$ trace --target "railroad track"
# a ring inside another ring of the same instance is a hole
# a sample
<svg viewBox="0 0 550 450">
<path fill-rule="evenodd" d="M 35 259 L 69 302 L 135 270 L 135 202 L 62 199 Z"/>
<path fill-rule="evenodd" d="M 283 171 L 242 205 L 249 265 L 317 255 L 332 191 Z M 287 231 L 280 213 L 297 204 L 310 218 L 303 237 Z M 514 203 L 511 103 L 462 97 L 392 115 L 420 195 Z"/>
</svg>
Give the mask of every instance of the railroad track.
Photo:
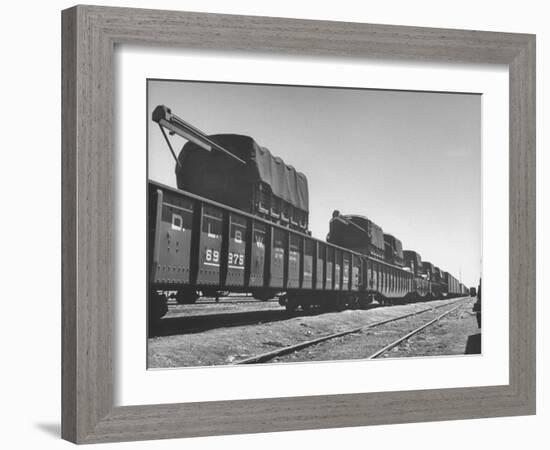
<svg viewBox="0 0 550 450">
<path fill-rule="evenodd" d="M 463 304 L 461 303 L 456 306 L 445 312 L 428 322 L 420 326 L 403 336 L 397 339 L 371 355 L 366 359 L 373 359 L 377 358 L 381 356 L 408 339 L 428 327 L 434 324 L 446 316 L 458 309 Z"/>
<path fill-rule="evenodd" d="M 427 308 L 400 316 L 383 320 L 351 329 L 295 344 L 234 362 L 233 364 L 237 365 L 259 363 L 264 363 L 277 357 L 293 353 L 308 347 L 316 345 L 326 341 L 344 336 L 366 331 L 380 326 L 386 324 L 422 314 L 431 311 L 450 306 L 458 303 L 459 304 L 426 323 L 389 344 L 368 357 L 367 359 L 372 359 L 377 358 L 388 351 L 434 323 L 459 308 L 470 297 L 464 297 L 441 305 L 439 305 Z"/>
<path fill-rule="evenodd" d="M 198 306 L 203 305 L 227 305 L 250 304 L 257 304 L 274 303 L 278 303 L 277 299 L 269 300 L 265 301 L 259 300 L 237 300 L 233 301 L 227 300 L 221 300 L 217 302 L 215 300 L 211 300 L 203 301 L 199 300 L 195 303 L 190 305 Z M 168 302 L 169 307 L 170 306 L 189 306 L 184 304 L 183 305 L 179 305 L 176 301 L 171 299 Z"/>
</svg>

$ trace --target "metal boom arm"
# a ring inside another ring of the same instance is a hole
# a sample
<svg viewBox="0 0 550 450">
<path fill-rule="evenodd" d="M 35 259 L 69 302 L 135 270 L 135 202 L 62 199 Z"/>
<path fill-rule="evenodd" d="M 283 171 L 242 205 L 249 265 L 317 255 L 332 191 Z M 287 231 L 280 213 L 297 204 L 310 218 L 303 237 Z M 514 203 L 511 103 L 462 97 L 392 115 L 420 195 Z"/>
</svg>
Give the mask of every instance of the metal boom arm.
<svg viewBox="0 0 550 450">
<path fill-rule="evenodd" d="M 180 164 L 164 130 L 165 127 L 172 133 L 176 134 L 199 146 L 207 151 L 217 150 L 223 153 L 227 156 L 246 166 L 246 162 L 210 139 L 206 134 L 197 128 L 186 122 L 171 112 L 169 108 L 163 105 L 159 105 L 154 109 L 152 116 L 152 120 L 158 123 L 161 130 L 178 165 Z"/>
</svg>

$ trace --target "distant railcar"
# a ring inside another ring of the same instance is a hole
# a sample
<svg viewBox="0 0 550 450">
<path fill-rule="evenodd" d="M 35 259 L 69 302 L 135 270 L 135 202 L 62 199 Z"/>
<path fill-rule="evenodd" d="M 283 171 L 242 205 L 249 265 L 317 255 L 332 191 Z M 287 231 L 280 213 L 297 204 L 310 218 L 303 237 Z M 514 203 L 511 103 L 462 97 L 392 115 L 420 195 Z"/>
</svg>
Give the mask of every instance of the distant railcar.
<svg viewBox="0 0 550 450">
<path fill-rule="evenodd" d="M 453 276 L 447 272 L 443 271 L 443 279 L 448 295 L 453 296 L 459 295 L 461 294 L 458 280 Z"/>
</svg>

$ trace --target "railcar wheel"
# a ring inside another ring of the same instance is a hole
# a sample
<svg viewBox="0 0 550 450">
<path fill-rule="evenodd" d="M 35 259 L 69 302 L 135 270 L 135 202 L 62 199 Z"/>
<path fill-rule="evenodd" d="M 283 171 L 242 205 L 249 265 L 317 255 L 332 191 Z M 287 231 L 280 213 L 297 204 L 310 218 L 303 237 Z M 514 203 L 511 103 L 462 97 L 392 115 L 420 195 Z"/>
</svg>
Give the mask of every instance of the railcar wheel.
<svg viewBox="0 0 550 450">
<path fill-rule="evenodd" d="M 261 291 L 257 291 L 253 292 L 253 298 L 264 302 L 270 300 L 275 297 L 275 293 L 271 291 L 263 290 Z"/>
<path fill-rule="evenodd" d="M 285 308 L 287 312 L 295 312 L 298 307 L 298 303 L 294 300 L 288 299 L 285 305 Z"/>
<path fill-rule="evenodd" d="M 176 302 L 181 305 L 182 304 L 192 304 L 196 303 L 196 302 L 199 297 L 199 293 L 194 290 L 182 289 L 177 292 L 176 297 Z"/>
<path fill-rule="evenodd" d="M 342 311 L 346 309 L 347 305 L 345 297 L 341 296 L 338 296 L 337 298 L 335 307 L 336 311 Z"/>
</svg>

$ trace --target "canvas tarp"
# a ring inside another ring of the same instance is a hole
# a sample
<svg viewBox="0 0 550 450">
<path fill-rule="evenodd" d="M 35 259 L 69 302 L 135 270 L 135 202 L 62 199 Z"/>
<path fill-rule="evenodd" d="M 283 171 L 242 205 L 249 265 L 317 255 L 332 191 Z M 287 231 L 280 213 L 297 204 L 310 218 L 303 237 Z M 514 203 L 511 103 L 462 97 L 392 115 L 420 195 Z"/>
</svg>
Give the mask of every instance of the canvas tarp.
<svg viewBox="0 0 550 450">
<path fill-rule="evenodd" d="M 234 187 L 244 181 L 247 183 L 261 181 L 269 186 L 274 196 L 280 198 L 305 212 L 309 212 L 308 195 L 308 186 L 306 176 L 285 163 L 281 158 L 273 156 L 268 149 L 259 145 L 249 136 L 230 134 L 220 134 L 207 136 L 214 142 L 246 162 L 246 166 L 241 166 L 229 157 L 216 150 L 210 152 L 202 149 L 190 142 L 185 144 L 179 157 L 183 169 L 176 168 L 179 186 L 179 181 L 183 176 L 188 180 L 197 176 L 196 171 L 201 171 L 203 176 L 207 174 L 212 176 L 223 177 L 228 176 Z"/>
<path fill-rule="evenodd" d="M 257 168 L 259 179 L 270 186 L 274 195 L 288 202 L 302 210 L 309 211 L 308 198 L 308 188 L 307 179 L 304 174 L 297 171 L 291 166 L 285 164 L 281 158 L 273 156 L 268 149 L 259 146 L 253 141 L 254 144 L 253 161 Z"/>
<path fill-rule="evenodd" d="M 353 215 L 346 215 L 345 218 L 354 224 L 362 228 L 366 232 L 371 244 L 379 249 L 383 251 L 385 247 L 384 246 L 384 234 L 382 228 L 367 218 L 363 216 Z"/>
</svg>

